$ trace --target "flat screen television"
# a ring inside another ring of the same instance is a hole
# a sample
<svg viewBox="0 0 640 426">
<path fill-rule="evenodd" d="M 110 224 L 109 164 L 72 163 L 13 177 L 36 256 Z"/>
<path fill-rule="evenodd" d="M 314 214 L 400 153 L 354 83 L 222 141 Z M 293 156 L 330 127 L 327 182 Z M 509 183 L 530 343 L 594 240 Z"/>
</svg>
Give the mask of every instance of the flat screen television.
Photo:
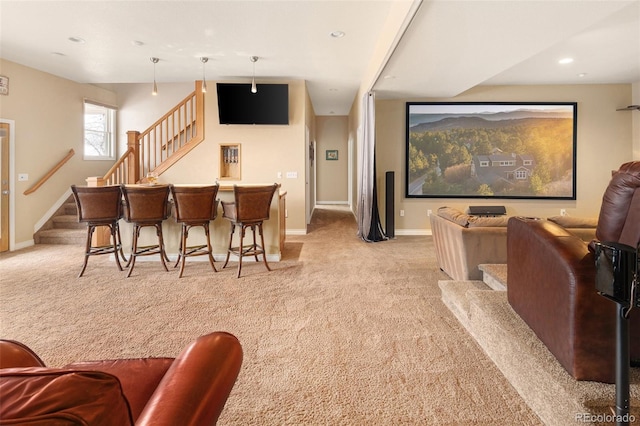
<svg viewBox="0 0 640 426">
<path fill-rule="evenodd" d="M 251 93 L 251 84 L 233 83 L 217 83 L 217 93 L 220 124 L 231 124 L 282 125 L 289 125 L 288 84 L 257 84 L 257 93 Z"/>
<path fill-rule="evenodd" d="M 576 164 L 577 102 L 406 102 L 406 198 L 492 198 L 553 199 L 576 200 Z"/>
</svg>

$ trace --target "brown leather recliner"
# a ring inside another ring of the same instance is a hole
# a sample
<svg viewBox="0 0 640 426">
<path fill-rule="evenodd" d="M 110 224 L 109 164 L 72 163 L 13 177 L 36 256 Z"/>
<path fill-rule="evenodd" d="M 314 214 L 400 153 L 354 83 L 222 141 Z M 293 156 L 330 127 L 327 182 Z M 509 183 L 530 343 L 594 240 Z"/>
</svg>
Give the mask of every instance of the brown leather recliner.
<svg viewBox="0 0 640 426">
<path fill-rule="evenodd" d="M 598 294 L 595 287 L 595 262 L 593 247 L 555 223 L 543 219 L 514 217 L 508 221 L 507 242 L 507 257 L 508 273 L 507 292 L 510 305 L 530 327 L 572 377 L 576 379 L 613 383 L 615 379 L 616 304 Z M 640 162 L 624 163 L 614 174 L 604 194 L 595 237 L 602 242 L 617 242 L 636 247 L 640 241 Z M 630 341 L 632 362 L 640 360 L 640 312 L 632 311 L 630 322 L 631 337 Z"/>
<path fill-rule="evenodd" d="M 0 340 L 0 424 L 48 424 L 73 425 L 78 424 L 123 425 L 203 425 L 215 424 L 236 381 L 242 362 L 242 348 L 236 337 L 226 332 L 216 332 L 196 338 L 177 358 L 153 358 L 76 362 L 59 369 L 47 367 L 33 351 L 21 343 L 10 340 Z"/>
</svg>

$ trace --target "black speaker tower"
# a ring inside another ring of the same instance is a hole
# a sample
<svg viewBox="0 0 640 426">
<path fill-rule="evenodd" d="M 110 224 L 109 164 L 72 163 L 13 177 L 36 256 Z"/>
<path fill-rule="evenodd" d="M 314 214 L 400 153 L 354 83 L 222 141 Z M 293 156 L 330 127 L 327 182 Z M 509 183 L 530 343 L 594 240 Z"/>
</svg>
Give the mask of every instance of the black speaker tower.
<svg viewBox="0 0 640 426">
<path fill-rule="evenodd" d="M 386 180 L 385 195 L 385 233 L 388 238 L 395 238 L 395 226 L 394 203 L 394 171 L 387 171 L 385 176 Z"/>
</svg>

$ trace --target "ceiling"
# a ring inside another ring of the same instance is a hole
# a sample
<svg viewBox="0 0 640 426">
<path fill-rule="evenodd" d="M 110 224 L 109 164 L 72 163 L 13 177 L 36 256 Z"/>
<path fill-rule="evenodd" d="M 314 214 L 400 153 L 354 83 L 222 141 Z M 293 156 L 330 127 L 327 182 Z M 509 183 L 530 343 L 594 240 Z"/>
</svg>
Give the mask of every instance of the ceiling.
<svg viewBox="0 0 640 426">
<path fill-rule="evenodd" d="M 490 0 L 383 0 L 141 1 L 0 1 L 0 57 L 77 82 L 95 84 L 152 82 L 154 73 L 151 57 L 160 58 L 154 69 L 161 92 L 163 83 L 195 81 L 206 75 L 207 80 L 250 80 L 254 70 L 250 56 L 259 56 L 254 69 L 258 83 L 279 79 L 305 79 L 316 115 L 347 115 L 361 82 L 372 68 L 376 70 L 373 87 L 379 99 L 453 97 L 477 85 L 630 83 L 640 81 L 640 0 Z M 399 2 L 405 7 L 398 33 L 388 37 L 389 20 Z M 575 60 L 563 66 L 557 62 L 568 56 Z M 331 37 L 334 31 L 344 31 L 344 37 Z M 203 67 L 200 57 L 210 58 Z M 387 54 L 377 55 L 381 47 Z M 83 41 L 70 41 L 74 37 Z"/>
</svg>

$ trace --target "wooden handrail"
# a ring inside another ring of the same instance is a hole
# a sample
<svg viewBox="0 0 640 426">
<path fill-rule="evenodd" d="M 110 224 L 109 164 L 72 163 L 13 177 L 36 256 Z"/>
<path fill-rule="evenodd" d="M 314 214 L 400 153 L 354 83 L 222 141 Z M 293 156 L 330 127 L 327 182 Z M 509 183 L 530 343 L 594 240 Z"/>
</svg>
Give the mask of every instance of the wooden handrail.
<svg viewBox="0 0 640 426">
<path fill-rule="evenodd" d="M 36 191 L 40 187 L 60 169 L 75 153 L 74 149 L 70 149 L 66 156 L 56 165 L 44 176 L 35 184 L 30 188 L 24 191 L 24 195 L 28 195 Z"/>
</svg>

